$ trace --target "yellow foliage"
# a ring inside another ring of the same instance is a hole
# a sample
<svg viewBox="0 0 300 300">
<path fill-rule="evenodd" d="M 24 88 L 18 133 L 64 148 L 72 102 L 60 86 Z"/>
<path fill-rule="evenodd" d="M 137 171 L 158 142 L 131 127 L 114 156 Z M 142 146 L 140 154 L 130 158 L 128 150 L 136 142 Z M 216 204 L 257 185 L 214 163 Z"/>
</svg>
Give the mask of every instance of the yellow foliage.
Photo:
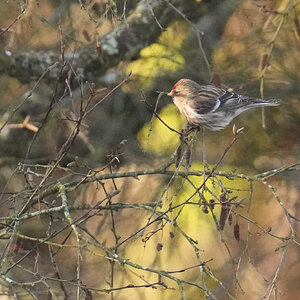
<svg viewBox="0 0 300 300">
<path fill-rule="evenodd" d="M 148 151 L 160 155 L 168 155 L 174 152 L 179 143 L 179 136 L 166 127 L 161 121 L 156 118 L 155 119 L 145 124 L 142 129 L 138 132 L 137 136 L 137 140 L 144 151 Z M 175 130 L 179 131 L 182 126 L 184 122 L 184 118 L 179 113 L 177 109 L 174 104 L 169 104 L 160 111 L 159 115 L 165 123 Z"/>
<path fill-rule="evenodd" d="M 279 3 L 278 8 L 277 6 L 277 11 L 283 13 L 290 9 L 294 4 L 294 1 L 286 0 L 282 0 L 278 1 Z"/>
<path fill-rule="evenodd" d="M 134 76 L 138 76 L 139 84 L 141 88 L 146 89 L 150 88 L 152 84 L 152 80 L 160 74 L 161 75 L 166 72 L 175 72 L 183 68 L 185 61 L 178 51 L 170 49 L 163 45 L 155 43 L 141 50 L 140 54 L 141 58 L 129 64 L 127 68 L 127 74 L 131 71 Z"/>
<path fill-rule="evenodd" d="M 167 30 L 163 32 L 159 38 L 159 43 L 154 43 L 140 51 L 140 58 L 130 63 L 127 67 L 127 73 L 131 71 L 134 76 L 136 76 L 140 87 L 144 89 L 149 89 L 152 84 L 152 79 L 156 78 L 156 77 L 165 73 L 172 73 L 184 68 L 185 62 L 184 58 L 179 51 L 187 37 L 188 27 L 184 22 L 176 22 L 170 26 L 169 26 Z"/>
<path fill-rule="evenodd" d="M 213 60 L 216 65 L 220 66 L 226 64 L 227 72 L 233 72 L 239 70 L 240 66 L 239 64 L 229 64 L 227 63 L 230 58 L 235 56 L 239 56 L 241 54 L 245 51 L 245 45 L 242 41 L 236 40 L 235 41 L 231 41 L 224 44 L 220 47 L 215 49 L 213 53 Z"/>
<path fill-rule="evenodd" d="M 178 219 L 178 224 L 191 232 L 197 233 L 199 229 L 208 228 L 211 230 L 216 228 L 215 224 L 212 220 L 211 214 L 207 214 L 208 218 L 206 218 L 201 209 L 194 205 L 185 205 Z M 195 193 L 195 187 L 200 187 L 203 182 L 203 177 L 195 176 L 189 176 L 190 183 L 186 180 L 176 199 L 177 204 L 183 203 L 194 194 L 196 194 L 188 202 L 198 203 L 201 201 L 198 193 Z M 247 181 L 243 179 L 236 178 L 233 180 L 228 179 L 225 177 L 220 177 L 223 187 L 234 190 L 239 190 L 239 192 L 234 192 L 230 194 L 230 197 L 238 196 L 240 198 L 247 196 L 249 193 L 248 189 L 249 185 Z M 214 178 L 213 180 L 209 179 L 205 184 L 207 188 L 206 190 L 201 192 L 206 200 L 214 199 L 217 202 L 213 195 L 219 197 L 222 192 L 222 189 L 219 183 Z M 203 170 L 203 165 L 199 163 L 194 163 L 191 169 L 199 170 Z M 228 173 L 232 170 L 232 166 L 223 166 L 221 170 Z M 220 206 L 216 204 L 214 212 L 219 217 Z M 177 214 L 181 207 L 180 207 L 173 212 Z M 206 244 L 208 239 L 205 236 Z M 210 165 L 210 169 L 214 168 Z M 216 239 L 211 236 L 214 240 Z M 193 183 L 193 187 L 191 183 Z"/>
<path fill-rule="evenodd" d="M 168 46 L 168 48 L 171 48 L 175 49 L 180 50 L 188 35 L 190 27 L 186 22 L 177 21 L 170 25 L 166 31 L 162 32 L 162 33 L 159 38 L 159 43 Z"/>
<path fill-rule="evenodd" d="M 199 204 L 199 197 L 198 193 L 188 201 L 195 204 L 184 204 L 195 192 L 195 186 L 198 187 L 203 183 L 203 177 L 194 176 L 190 176 L 189 179 L 194 186 L 185 179 L 178 179 L 162 199 L 162 208 L 156 210 L 167 211 L 171 202 L 173 207 L 177 205 L 183 204 L 166 215 L 171 219 L 177 222 L 178 226 L 168 223 L 159 231 L 160 225 L 148 226 L 143 235 L 144 243 L 140 238 L 127 245 L 125 251 L 124 256 L 134 263 L 138 262 L 140 265 L 150 267 L 154 266 L 158 270 L 179 270 L 191 265 L 195 265 L 199 262 L 192 246 L 182 233 L 186 234 L 190 238 L 197 242 L 197 246 L 200 250 L 199 254 L 202 261 L 209 260 L 214 253 L 214 259 L 210 264 L 210 268 L 216 268 L 221 269 L 228 262 L 229 256 L 225 255 L 226 249 L 218 237 L 220 234 L 217 229 L 212 214 L 204 214 Z M 224 177 L 220 177 L 223 186 L 234 190 L 230 197 L 238 196 L 237 201 L 249 194 L 249 183 L 243 179 L 238 179 L 230 180 Z M 137 285 L 142 283 L 141 278 L 131 273 L 127 267 L 127 275 L 116 278 L 116 282 L 120 285 L 133 284 Z M 206 188 L 219 198 L 222 191 L 218 182 L 209 179 L 206 183 Z M 143 290 L 143 299 L 153 299 L 157 295 L 157 291 L 151 289 Z M 157 275 L 142 271 L 138 272 L 134 271 L 145 279 L 150 282 L 156 279 Z M 196 277 L 202 277 L 201 272 L 199 268 L 194 268 L 187 276 Z M 220 205 L 216 205 L 213 211 L 218 221 L 220 213 Z M 196 163 L 192 165 L 192 169 L 199 170 L 203 170 L 203 164 Z M 207 201 L 214 198 L 206 189 L 203 193 Z M 149 220 L 149 214 L 140 223 L 139 228 L 145 226 Z M 174 292 L 170 290 L 162 292 L 165 297 L 172 297 Z M 173 281 L 164 280 L 168 286 L 177 288 Z M 232 166 L 222 167 L 223 172 L 230 172 Z M 223 233 L 233 230 L 227 223 Z M 132 297 L 136 296 L 136 291 L 125 292 L 129 298 L 128 292 Z M 159 243 L 162 247 L 161 251 L 156 250 Z M 151 220 L 157 217 L 155 213 Z M 174 237 L 169 237 L 171 231 Z M 180 278 L 180 273 L 175 275 Z M 217 283 L 211 282 L 212 286 Z"/>
</svg>

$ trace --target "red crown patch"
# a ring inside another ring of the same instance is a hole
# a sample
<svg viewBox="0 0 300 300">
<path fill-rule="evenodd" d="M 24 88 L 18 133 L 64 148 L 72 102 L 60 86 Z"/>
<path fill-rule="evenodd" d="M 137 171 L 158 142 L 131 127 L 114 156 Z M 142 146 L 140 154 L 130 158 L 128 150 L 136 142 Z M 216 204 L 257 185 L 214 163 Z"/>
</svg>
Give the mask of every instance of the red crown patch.
<svg viewBox="0 0 300 300">
<path fill-rule="evenodd" d="M 178 83 L 175 83 L 173 87 L 172 86 L 172 90 L 175 90 L 177 86 Z"/>
</svg>

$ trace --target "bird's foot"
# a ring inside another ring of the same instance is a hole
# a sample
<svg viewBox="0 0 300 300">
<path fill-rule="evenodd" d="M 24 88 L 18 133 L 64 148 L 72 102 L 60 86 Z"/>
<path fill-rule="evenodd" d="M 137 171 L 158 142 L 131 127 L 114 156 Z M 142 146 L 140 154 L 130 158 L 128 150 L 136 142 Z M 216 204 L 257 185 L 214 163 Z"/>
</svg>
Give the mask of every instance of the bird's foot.
<svg viewBox="0 0 300 300">
<path fill-rule="evenodd" d="M 188 124 L 185 128 L 181 130 L 180 140 L 186 142 L 188 141 L 188 136 L 194 131 L 199 131 L 200 129 L 200 127 L 196 127 Z"/>
</svg>

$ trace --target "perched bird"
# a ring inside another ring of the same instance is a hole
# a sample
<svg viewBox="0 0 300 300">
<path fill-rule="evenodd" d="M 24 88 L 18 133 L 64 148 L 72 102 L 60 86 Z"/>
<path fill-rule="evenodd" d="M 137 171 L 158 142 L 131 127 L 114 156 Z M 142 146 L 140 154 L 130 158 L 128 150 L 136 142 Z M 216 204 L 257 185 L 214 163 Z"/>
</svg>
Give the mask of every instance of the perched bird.
<svg viewBox="0 0 300 300">
<path fill-rule="evenodd" d="M 236 116 L 249 109 L 258 107 L 269 106 L 279 106 L 279 101 L 274 99 L 268 100 L 257 99 L 227 91 L 212 85 L 200 85 L 193 81 L 188 79 L 180 79 L 173 87 L 171 92 L 167 95 L 172 97 L 175 104 L 187 120 L 189 126 L 193 128 L 200 127 L 204 127 L 213 130 L 219 130 L 225 128 Z"/>
</svg>

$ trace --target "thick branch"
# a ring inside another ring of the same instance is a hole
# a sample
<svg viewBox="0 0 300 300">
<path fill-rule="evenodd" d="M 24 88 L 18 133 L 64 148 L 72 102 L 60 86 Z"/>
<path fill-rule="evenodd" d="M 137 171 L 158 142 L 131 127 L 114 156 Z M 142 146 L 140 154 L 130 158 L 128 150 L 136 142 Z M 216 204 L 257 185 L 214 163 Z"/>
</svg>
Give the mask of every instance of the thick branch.
<svg viewBox="0 0 300 300">
<path fill-rule="evenodd" d="M 106 70 L 125 60 L 131 60 L 138 56 L 141 49 L 156 41 L 162 30 L 161 28 L 165 28 L 172 22 L 184 15 L 195 24 L 210 11 L 224 6 L 228 2 L 229 11 L 226 11 L 226 15 L 221 18 L 215 18 L 210 23 L 208 35 L 214 34 L 214 28 L 223 28 L 229 15 L 234 11 L 233 0 L 220 1 L 216 0 L 205 0 L 200 3 L 190 0 L 171 0 L 172 6 L 167 1 L 157 0 L 141 0 L 135 9 L 127 19 L 125 23 L 121 23 L 111 32 L 100 37 L 98 41 L 101 51 L 100 56 L 95 50 L 95 45 L 85 47 L 80 49 L 75 53 L 65 53 L 65 58 L 70 60 L 75 71 L 84 78 L 90 80 L 103 75 Z M 0 51 L 0 75 L 5 74 L 16 78 L 22 82 L 27 83 L 40 77 L 43 72 L 51 65 L 60 60 L 62 54 L 48 51 L 33 51 L 8 54 Z M 59 67 L 48 74 L 50 80 L 57 78 L 59 71 Z M 172 7 L 173 6 L 183 14 L 178 14 Z"/>
</svg>

